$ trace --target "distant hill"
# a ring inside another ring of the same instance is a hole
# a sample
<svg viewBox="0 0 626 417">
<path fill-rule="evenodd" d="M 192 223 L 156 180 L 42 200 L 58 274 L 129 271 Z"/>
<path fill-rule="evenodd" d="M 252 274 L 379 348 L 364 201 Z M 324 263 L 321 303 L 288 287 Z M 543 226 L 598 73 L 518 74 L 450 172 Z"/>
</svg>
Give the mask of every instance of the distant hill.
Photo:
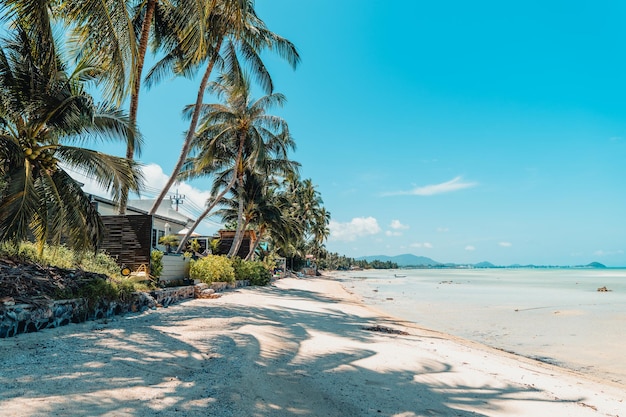
<svg viewBox="0 0 626 417">
<path fill-rule="evenodd" d="M 598 262 L 592 262 L 589 264 L 585 266 L 588 268 L 606 268 L 606 266 L 605 265 Z"/>
<path fill-rule="evenodd" d="M 428 267 L 451 268 L 465 268 L 469 267 L 480 268 L 598 268 L 596 269 L 606 268 L 606 266 L 598 262 L 592 262 L 586 265 L 568 266 L 558 266 L 554 265 L 550 266 L 531 265 L 523 265 L 517 264 L 505 266 L 497 266 L 487 261 L 480 262 L 475 264 L 468 264 L 442 263 L 427 257 L 410 254 L 402 254 L 404 255 L 391 256 L 383 255 L 367 256 L 356 258 L 356 260 L 363 260 L 370 262 L 377 260 L 383 262 L 391 262 L 395 263 L 400 267 Z"/>
<path fill-rule="evenodd" d="M 493 264 L 487 261 L 484 261 L 473 265 L 474 267 L 479 268 L 493 268 L 497 267 Z"/>
<path fill-rule="evenodd" d="M 427 257 L 412 255 L 414 254 L 405 254 L 401 255 L 393 256 L 382 255 L 368 256 L 357 258 L 357 260 L 364 260 L 370 262 L 377 260 L 383 262 L 389 261 L 397 264 L 401 267 L 416 266 L 432 266 L 441 265 L 441 263 Z"/>
</svg>

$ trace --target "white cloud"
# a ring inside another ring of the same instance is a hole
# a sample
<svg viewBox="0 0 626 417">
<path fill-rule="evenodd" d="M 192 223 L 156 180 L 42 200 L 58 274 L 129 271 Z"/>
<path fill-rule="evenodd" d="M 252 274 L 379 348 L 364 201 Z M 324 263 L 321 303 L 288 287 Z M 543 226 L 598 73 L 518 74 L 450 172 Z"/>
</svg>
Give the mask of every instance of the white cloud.
<svg viewBox="0 0 626 417">
<path fill-rule="evenodd" d="M 457 176 L 451 180 L 443 183 L 428 185 L 420 187 L 417 187 L 411 190 L 405 191 L 392 192 L 384 195 L 409 195 L 428 196 L 456 191 L 477 186 L 479 184 L 475 182 L 469 182 L 463 181 L 461 176 Z"/>
<path fill-rule="evenodd" d="M 403 225 L 399 220 L 392 220 L 390 226 L 392 229 L 399 230 L 405 230 L 411 228 L 407 225 Z"/>
<path fill-rule="evenodd" d="M 389 231 L 389 230 L 385 232 L 386 237 L 387 236 L 402 236 L 402 232 L 394 231 Z"/>
<path fill-rule="evenodd" d="M 376 219 L 370 216 L 371 217 L 363 217 L 353 218 L 349 223 L 342 223 L 331 220 L 329 224 L 330 234 L 329 239 L 343 241 L 353 241 L 359 237 L 378 234 L 382 231 Z"/>
<path fill-rule="evenodd" d="M 445 227 L 439 227 L 435 230 L 440 233 L 445 233 L 449 231 L 449 228 Z"/>
<path fill-rule="evenodd" d="M 465 247 L 465 250 L 468 251 L 473 251 L 477 248 L 473 247 L 475 246 L 469 245 Z"/>
<path fill-rule="evenodd" d="M 433 245 L 431 243 L 427 242 L 415 242 L 410 245 L 410 247 L 415 248 L 424 248 L 429 249 L 433 248 Z"/>
<path fill-rule="evenodd" d="M 144 188 L 141 192 L 139 198 L 144 199 L 153 199 L 157 196 L 168 181 L 169 176 L 163 172 L 162 168 L 156 164 L 148 164 L 141 167 L 144 178 Z M 174 185 L 169 193 L 173 196 L 175 192 L 185 196 L 181 209 L 184 211 L 188 211 L 185 203 L 189 207 L 204 208 L 207 200 L 211 195 L 209 191 L 201 190 L 185 182 L 174 183 Z M 110 194 L 96 183 L 93 179 L 87 177 L 81 173 L 73 171 L 67 171 L 77 180 L 84 184 L 83 189 L 86 193 L 93 194 L 106 198 L 111 198 Z M 138 197 L 131 195 L 130 199 L 135 199 Z"/>
<path fill-rule="evenodd" d="M 593 253 L 594 256 L 609 256 L 614 255 L 623 254 L 623 250 L 608 251 L 602 250 L 598 250 Z"/>
<path fill-rule="evenodd" d="M 512 245 L 512 243 L 508 242 L 499 242 L 499 246 L 504 247 L 511 247 Z"/>
</svg>

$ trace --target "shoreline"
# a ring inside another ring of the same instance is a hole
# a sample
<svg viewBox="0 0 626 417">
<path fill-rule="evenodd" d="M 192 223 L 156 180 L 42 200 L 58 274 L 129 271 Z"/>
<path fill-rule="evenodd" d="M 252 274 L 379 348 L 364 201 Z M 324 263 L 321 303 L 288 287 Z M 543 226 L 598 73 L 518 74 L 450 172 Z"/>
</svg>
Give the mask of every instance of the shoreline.
<svg viewBox="0 0 626 417">
<path fill-rule="evenodd" d="M 620 274 L 601 275 L 584 272 L 567 274 L 514 272 L 498 273 L 475 271 L 409 273 L 408 278 L 391 280 L 388 273 L 357 276 L 347 273 L 340 273 L 335 275 L 347 289 L 359 295 L 363 302 L 393 316 L 402 318 L 423 327 L 434 329 L 504 351 L 577 372 L 584 375 L 626 387 L 626 366 L 623 360 L 624 333 L 620 331 L 626 319 L 624 312 L 626 298 Z M 617 290 L 607 295 L 599 292 L 595 288 L 605 284 Z"/>
<path fill-rule="evenodd" d="M 570 373 L 575 376 L 598 383 L 622 389 L 626 392 L 626 382 L 618 381 L 604 378 L 595 374 L 589 373 L 569 367 L 550 358 L 546 359 L 536 356 L 527 355 L 516 351 L 489 345 L 488 343 L 472 340 L 467 338 L 424 326 L 405 318 L 396 315 L 386 310 L 375 305 L 370 304 L 361 296 L 349 288 L 332 275 L 323 275 L 318 279 L 325 279 L 339 283 L 343 290 L 355 298 L 360 303 L 377 314 L 384 317 L 388 317 L 403 326 L 416 329 L 417 331 L 433 333 L 461 344 L 466 344 L 473 348 L 490 350 L 493 353 L 505 355 L 529 362 L 529 363 L 547 367 L 549 369 Z"/>
<path fill-rule="evenodd" d="M 0 408 L 6 416 L 87 415 L 133 417 L 176 415 L 191 416 L 403 416 L 517 416 L 521 415 L 618 416 L 626 409 L 621 388 L 567 370 L 431 330 L 381 312 L 365 304 L 330 275 L 319 278 L 285 278 L 268 287 L 253 287 L 227 291 L 221 298 L 210 300 L 195 299 L 162 309 L 106 321 L 83 323 L 0 340 L 0 386 Z M 408 336 L 364 329 L 372 326 L 408 332 Z"/>
</svg>

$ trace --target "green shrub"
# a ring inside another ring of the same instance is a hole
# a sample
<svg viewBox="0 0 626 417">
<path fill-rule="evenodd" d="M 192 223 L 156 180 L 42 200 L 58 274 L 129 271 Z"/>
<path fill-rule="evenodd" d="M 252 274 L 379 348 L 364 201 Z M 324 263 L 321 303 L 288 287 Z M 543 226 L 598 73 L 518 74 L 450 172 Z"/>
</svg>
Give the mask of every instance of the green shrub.
<svg viewBox="0 0 626 417">
<path fill-rule="evenodd" d="M 56 299 L 83 298 L 87 300 L 89 308 L 93 308 L 99 300 L 115 300 L 126 301 L 130 299 L 130 295 L 136 290 L 135 283 L 121 276 L 119 267 L 113 258 L 102 252 L 83 252 L 72 250 L 64 246 L 44 246 L 43 254 L 39 255 L 36 245 L 29 242 L 24 242 L 18 245 L 3 242 L 0 246 L 0 256 L 7 256 L 24 263 L 33 262 L 45 266 L 51 266 L 71 270 L 79 269 L 88 272 L 103 274 L 111 279 L 104 279 L 100 277 L 95 277 L 87 281 L 82 281 L 81 285 L 62 288 L 58 288 L 54 293 L 48 295 Z"/>
<path fill-rule="evenodd" d="M 197 279 L 208 284 L 215 282 L 235 282 L 235 274 L 232 263 L 229 259 L 224 256 L 209 255 L 205 257 L 191 262 L 189 274 L 191 279 Z"/>
<path fill-rule="evenodd" d="M 66 269 L 80 269 L 85 271 L 99 273 L 107 275 L 111 277 L 119 277 L 119 267 L 113 258 L 105 253 L 101 252 L 84 251 L 84 252 L 73 250 L 63 245 L 57 246 L 51 246 L 45 245 L 42 255 L 38 254 L 37 246 L 30 242 L 24 242 L 17 245 L 5 242 L 0 245 L 0 255 L 8 256 L 21 261 L 28 261 L 37 263 L 46 266 L 53 266 Z"/>
<path fill-rule="evenodd" d="M 235 272 L 235 276 L 237 280 L 249 280 L 251 285 L 266 286 L 271 280 L 272 275 L 264 263 L 256 261 L 246 261 L 236 257 L 233 261 L 233 265 Z"/>
<path fill-rule="evenodd" d="M 155 278 L 159 278 L 163 271 L 163 264 L 162 260 L 164 255 L 162 251 L 156 250 L 151 250 L 151 260 L 150 275 Z"/>
<path fill-rule="evenodd" d="M 82 253 L 82 255 L 77 263 L 79 268 L 87 271 L 105 274 L 110 277 L 116 277 L 120 275 L 120 268 L 116 261 L 109 255 L 103 252 L 93 253 L 92 251 L 87 253 Z"/>
</svg>

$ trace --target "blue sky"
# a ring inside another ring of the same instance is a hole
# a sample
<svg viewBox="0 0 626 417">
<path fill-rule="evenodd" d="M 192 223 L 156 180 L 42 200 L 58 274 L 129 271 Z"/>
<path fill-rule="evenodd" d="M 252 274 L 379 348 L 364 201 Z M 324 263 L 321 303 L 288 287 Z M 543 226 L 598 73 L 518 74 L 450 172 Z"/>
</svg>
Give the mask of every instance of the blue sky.
<svg viewBox="0 0 626 417">
<path fill-rule="evenodd" d="M 292 158 L 302 163 L 301 177 L 313 179 L 332 218 L 328 250 L 351 256 L 414 253 L 442 262 L 473 263 L 486 260 L 498 264 L 585 264 L 595 260 L 610 266 L 626 266 L 626 25 L 626 4 L 618 1 L 586 2 L 414 1 L 336 0 L 257 0 L 257 12 L 272 30 L 295 42 L 303 61 L 296 71 L 275 57 L 266 56 L 278 91 L 288 96 L 287 106 L 273 111 L 287 120 L 298 147 Z M 180 117 L 182 106 L 194 101 L 198 80 L 169 80 L 149 90 L 141 97 L 139 123 L 147 142 L 140 160 L 148 166 L 149 184 L 155 188 L 171 170 L 179 153 L 186 124 Z M 198 181 L 178 187 L 188 194 L 189 205 L 201 205 L 209 185 Z"/>
</svg>

